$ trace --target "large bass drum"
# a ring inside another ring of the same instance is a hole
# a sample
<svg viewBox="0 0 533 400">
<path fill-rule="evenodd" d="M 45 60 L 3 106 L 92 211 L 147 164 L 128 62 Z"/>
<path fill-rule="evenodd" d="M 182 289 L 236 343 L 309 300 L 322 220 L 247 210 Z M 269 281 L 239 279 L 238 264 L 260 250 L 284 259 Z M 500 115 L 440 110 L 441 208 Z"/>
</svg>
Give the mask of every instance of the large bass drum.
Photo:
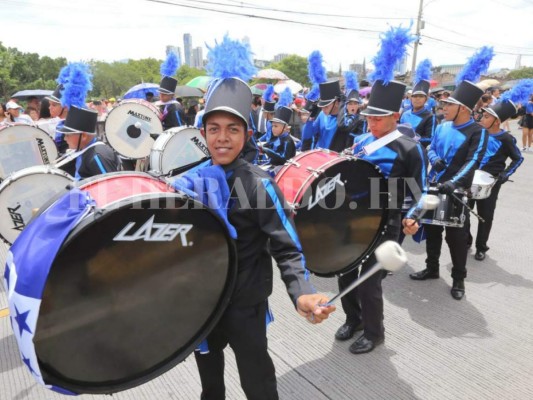
<svg viewBox="0 0 533 400">
<path fill-rule="evenodd" d="M 163 130 L 161 119 L 161 114 L 158 108 L 150 102 L 139 99 L 124 100 L 110 111 L 105 121 L 105 137 L 110 146 L 119 154 L 124 157 L 134 159 L 140 159 L 149 156 L 154 140 L 151 135 L 159 135 Z"/>
<path fill-rule="evenodd" d="M 380 186 L 383 182 L 383 176 L 375 166 L 365 161 L 326 150 L 312 150 L 301 154 L 292 159 L 280 170 L 275 179 L 286 199 L 294 209 L 294 221 L 306 260 L 306 265 L 309 270 L 319 276 L 331 276 L 348 272 L 369 256 L 377 244 L 378 240 L 385 230 L 386 215 L 384 199 L 380 195 Z"/>
<path fill-rule="evenodd" d="M 9 174 L 31 166 L 51 164 L 56 160 L 58 155 L 55 143 L 51 137 L 43 130 L 31 125 L 17 123 L 0 127 L 0 180 L 5 179 Z"/>
<path fill-rule="evenodd" d="M 155 378 L 185 359 L 209 333 L 227 307 L 236 277 L 236 249 L 225 224 L 213 211 L 179 193 L 169 191 L 166 184 L 146 174 L 124 172 L 111 174 L 80 182 L 80 190 L 74 189 L 35 218 L 21 234 L 12 249 L 31 233 L 34 244 L 52 251 L 54 240 L 46 229 L 38 231 L 37 224 L 53 229 L 48 220 L 62 212 L 67 219 L 73 213 L 73 200 L 66 197 L 85 194 L 94 199 L 95 205 L 82 217 L 67 234 L 53 258 L 49 271 L 43 271 L 42 261 L 35 259 L 35 265 L 18 265 L 14 260 L 7 268 L 17 268 L 17 283 L 24 288 L 26 283 L 45 278 L 38 315 L 28 319 L 28 328 L 34 335 L 31 341 L 34 351 L 24 350 L 24 356 L 36 379 L 56 390 L 77 393 L 112 393 L 131 388 Z M 14 329 L 16 339 L 20 342 L 30 336 L 26 331 L 19 335 L 18 324 Z M 21 306 L 10 301 L 10 309 L 14 316 Z M 62 202 L 68 203 L 64 210 L 56 208 Z M 17 286 L 12 286 L 9 292 L 17 292 Z M 18 257 L 13 249 L 12 260 Z"/>
</svg>

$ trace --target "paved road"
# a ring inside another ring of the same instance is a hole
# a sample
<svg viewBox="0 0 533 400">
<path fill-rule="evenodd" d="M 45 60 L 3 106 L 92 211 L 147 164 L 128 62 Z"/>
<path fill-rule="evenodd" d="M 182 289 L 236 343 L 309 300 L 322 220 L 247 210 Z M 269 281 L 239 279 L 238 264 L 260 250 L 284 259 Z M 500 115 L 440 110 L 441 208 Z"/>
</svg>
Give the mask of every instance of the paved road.
<svg viewBox="0 0 533 400">
<path fill-rule="evenodd" d="M 447 399 L 522 400 L 533 399 L 533 214 L 530 206 L 533 196 L 533 153 L 526 153 L 524 164 L 514 176 L 514 183 L 505 184 L 501 191 L 489 252 L 485 261 L 479 262 L 469 257 L 465 299 L 459 302 L 452 299 L 449 293 L 451 281 L 449 274 L 451 266 L 447 250 L 442 251 L 441 279 L 427 282 L 415 282 L 408 278 L 408 273 L 424 268 L 424 248 L 407 238 L 405 245 L 410 260 L 409 266 L 384 280 L 385 293 L 386 342 L 370 354 L 355 356 L 348 352 L 349 343 L 334 343 L 333 333 L 343 321 L 342 313 L 338 312 L 322 325 L 312 327 L 292 310 L 289 299 L 278 278 L 271 301 L 276 320 L 269 329 L 269 344 L 276 367 L 281 398 L 290 400 L 361 399 L 443 400 Z M 0 316 L 0 400 L 58 399 L 62 397 L 46 390 L 34 382 L 20 360 L 8 319 Z M 199 379 L 193 359 L 189 358 L 169 372 L 143 386 L 114 395 L 114 399 L 198 399 L 200 390 Z M 227 351 L 227 399 L 243 399 L 231 351 Z M 331 294 L 337 290 L 334 279 L 313 279 L 318 289 Z M 7 306 L 3 286 L 0 290 L 0 309 Z M 104 399 L 108 397 L 84 395 L 80 399 Z"/>
</svg>

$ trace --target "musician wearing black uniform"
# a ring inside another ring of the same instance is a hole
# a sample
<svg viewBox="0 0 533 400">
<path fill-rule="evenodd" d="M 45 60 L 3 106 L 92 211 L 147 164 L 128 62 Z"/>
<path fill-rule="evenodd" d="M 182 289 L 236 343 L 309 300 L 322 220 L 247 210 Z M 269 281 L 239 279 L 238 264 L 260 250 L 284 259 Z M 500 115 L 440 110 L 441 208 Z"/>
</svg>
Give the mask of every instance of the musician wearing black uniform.
<svg viewBox="0 0 533 400">
<path fill-rule="evenodd" d="M 295 144 L 290 134 L 290 127 L 289 123 L 292 117 L 293 112 L 290 108 L 282 106 L 277 108 L 271 121 L 272 125 L 272 136 L 270 140 L 262 146 L 262 150 L 269 159 L 271 165 L 283 165 L 288 160 L 295 156 L 296 152 Z"/>
<path fill-rule="evenodd" d="M 175 92 L 177 85 L 177 80 L 168 76 L 164 76 L 161 81 L 159 89 L 160 99 L 159 107 L 161 111 L 163 130 L 167 130 L 174 127 L 185 126 L 186 124 L 185 114 L 179 104 L 175 99 Z"/>
<path fill-rule="evenodd" d="M 405 219 L 401 219 L 401 206 L 407 193 L 418 199 L 424 190 L 426 178 L 426 162 L 424 149 L 416 142 L 396 129 L 405 85 L 392 80 L 386 84 L 379 80 L 374 84 L 367 107 L 362 113 L 367 119 L 370 132 L 359 136 L 353 148 L 354 155 L 379 167 L 387 181 L 390 200 L 388 207 L 387 226 L 386 233 L 379 239 L 380 243 L 389 240 L 397 241 L 404 225 L 403 233 L 415 234 L 419 226 L 413 218 L 414 209 L 410 210 Z M 385 337 L 382 288 L 382 280 L 386 274 L 377 272 L 341 299 L 343 309 L 346 314 L 346 321 L 335 334 L 336 340 L 346 340 L 351 338 L 357 330 L 363 330 L 363 334 L 350 346 L 349 351 L 355 354 L 367 353 L 383 342 Z M 338 283 L 341 291 L 352 283 L 359 276 L 359 270 L 357 269 L 339 277 Z M 360 274 L 365 274 L 377 261 L 373 253 L 361 268 Z"/>
<path fill-rule="evenodd" d="M 316 120 L 314 126 L 317 135 L 316 148 L 329 149 L 335 151 L 340 152 L 348 147 L 347 145 L 350 131 L 343 129 L 339 129 L 339 121 L 343 116 L 340 112 L 344 106 L 344 101 L 341 93 L 339 80 L 334 81 L 325 82 L 319 84 L 320 94 L 320 99 L 317 106 L 322 110 Z"/>
<path fill-rule="evenodd" d="M 97 140 L 96 133 L 97 118 L 98 113 L 94 111 L 77 107 L 72 105 L 61 131 L 65 135 L 65 139 L 70 149 L 74 150 L 78 155 L 73 162 L 75 166 L 75 171 L 74 176 L 76 180 L 88 178 L 97 175 L 113 172 L 120 170 L 120 162 L 118 157 L 110 147 L 104 143 Z"/>
<path fill-rule="evenodd" d="M 347 148 L 352 146 L 357 140 L 358 136 L 366 132 L 366 120 L 359 113 L 359 109 L 362 104 L 362 101 L 357 90 L 352 90 L 347 94 L 344 106 L 344 112 L 338 126 L 337 135 L 341 132 L 345 131 L 348 132 L 347 138 L 347 142 L 344 147 Z"/>
<path fill-rule="evenodd" d="M 478 214 L 483 218 L 485 222 L 479 222 L 475 244 L 476 248 L 475 259 L 481 261 L 485 259 L 485 254 L 489 249 L 487 244 L 491 229 L 497 200 L 501 187 L 517 169 L 523 161 L 523 157 L 519 148 L 517 147 L 516 140 L 510 133 L 501 128 L 502 124 L 517 113 L 517 107 L 510 101 L 504 101 L 482 109 L 483 113 L 481 124 L 488 132 L 488 145 L 480 169 L 492 175 L 496 180 L 488 198 L 480 200 L 470 200 L 469 205 L 472 209 L 476 204 Z M 469 226 L 466 227 L 469 233 L 470 244 L 472 241 Z M 508 166 L 506 163 L 507 159 L 512 159 Z"/>
<path fill-rule="evenodd" d="M 316 307 L 320 303 L 327 302 L 327 297 L 316 293 L 308 280 L 300 244 L 285 201 L 281 192 L 271 177 L 264 171 L 240 158 L 241 151 L 252 132 L 247 127 L 252 94 L 245 82 L 234 78 L 226 78 L 208 96 L 202 131 L 212 158 L 213 165 L 220 165 L 224 169 L 228 185 L 231 190 L 227 220 L 237 229 L 238 278 L 228 308 L 207 338 L 208 354 L 195 353 L 202 385 L 202 399 L 225 399 L 224 368 L 224 348 L 229 344 L 234 351 L 243 390 L 248 399 L 278 399 L 277 387 L 274 365 L 267 351 L 266 318 L 268 310 L 267 300 L 272 291 L 273 271 L 271 257 L 275 259 L 294 306 L 299 313 L 313 323 L 322 322 L 335 307 Z M 268 241 L 270 253 L 266 250 Z"/>
<path fill-rule="evenodd" d="M 405 124 L 410 124 L 411 126 L 420 137 L 420 142 L 425 148 L 429 145 L 437 124 L 437 120 L 435 116 L 426 105 L 429 96 L 430 82 L 426 80 L 421 80 L 414 86 L 410 101 L 411 99 L 412 108 L 403 113 L 400 119 L 400 123 Z"/>
<path fill-rule="evenodd" d="M 471 187 L 475 170 L 479 168 L 487 146 L 487 135 L 485 130 L 473 120 L 471 116 L 473 107 L 484 92 L 469 81 L 462 81 L 450 97 L 444 100 L 444 117 L 446 121 L 438 126 L 432 140 L 428 154 L 432 168 L 429 175 L 430 183 L 438 184 L 438 192 L 452 196 L 456 189 L 467 189 Z M 453 284 L 451 290 L 452 297 L 457 300 L 461 300 L 465 292 L 464 280 L 467 275 L 466 265 L 468 248 L 468 232 L 466 227 L 450 227 L 446 226 L 446 241 L 449 247 L 453 266 L 451 273 Z M 413 280 L 439 279 L 439 260 L 441 252 L 443 226 L 426 224 L 424 228 L 426 233 L 426 269 L 409 275 Z M 469 218 L 468 212 L 464 217 Z"/>
</svg>

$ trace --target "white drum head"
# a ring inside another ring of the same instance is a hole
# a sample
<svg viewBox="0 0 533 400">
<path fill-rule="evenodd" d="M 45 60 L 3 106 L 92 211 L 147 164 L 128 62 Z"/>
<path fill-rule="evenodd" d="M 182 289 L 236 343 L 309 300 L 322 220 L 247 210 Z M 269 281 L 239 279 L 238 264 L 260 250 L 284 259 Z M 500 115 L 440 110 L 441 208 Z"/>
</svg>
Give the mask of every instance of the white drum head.
<svg viewBox="0 0 533 400">
<path fill-rule="evenodd" d="M 28 167 L 40 165 L 46 165 L 55 161 L 58 155 L 56 146 L 52 138 L 44 131 L 34 126 L 21 124 L 17 124 L 0 128 L 0 178 L 4 179 L 11 173 Z"/>
<path fill-rule="evenodd" d="M 487 172 L 482 170 L 476 170 L 474 176 L 473 180 L 473 184 L 480 185 L 492 185 L 493 181 L 495 180 L 493 176 Z"/>
<path fill-rule="evenodd" d="M 160 134 L 163 130 L 162 125 L 157 108 L 150 103 L 140 100 L 126 100 L 111 110 L 105 121 L 105 136 L 110 146 L 122 156 L 129 158 L 138 159 L 146 157 L 149 155 L 154 142 L 150 134 Z"/>
<path fill-rule="evenodd" d="M 201 134 L 199 129 L 188 127 L 181 127 L 177 128 L 171 128 L 158 137 L 150 155 L 150 162 L 151 170 L 158 173 L 166 174 L 172 170 L 201 160 L 203 158 L 210 156 L 205 140 Z"/>
<path fill-rule="evenodd" d="M 67 186 L 74 181 L 72 177 L 62 170 L 56 169 L 46 166 L 34 166 L 17 172 L 13 174 L 0 185 L 0 237 L 11 245 L 33 216 L 34 210 L 41 207 L 59 193 L 67 191 Z"/>
</svg>

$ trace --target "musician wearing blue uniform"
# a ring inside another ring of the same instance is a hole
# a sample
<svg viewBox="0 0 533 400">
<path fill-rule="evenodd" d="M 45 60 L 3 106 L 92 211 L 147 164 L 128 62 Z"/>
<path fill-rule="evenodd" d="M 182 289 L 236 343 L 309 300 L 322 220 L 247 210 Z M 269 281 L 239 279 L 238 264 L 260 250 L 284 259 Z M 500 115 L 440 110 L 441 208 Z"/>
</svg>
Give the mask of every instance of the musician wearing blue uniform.
<svg viewBox="0 0 533 400">
<path fill-rule="evenodd" d="M 174 127 L 185 126 L 186 124 L 185 115 L 175 98 L 175 92 L 177 85 L 177 80 L 169 76 L 164 76 L 160 82 L 160 86 L 158 90 L 160 95 L 160 102 L 158 103 L 162 117 L 163 130 L 167 130 Z"/>
<path fill-rule="evenodd" d="M 483 218 L 485 222 L 480 222 L 478 226 L 475 244 L 476 248 L 475 259 L 481 261 L 485 259 L 485 253 L 490 249 L 487 245 L 492 225 L 496 204 L 501 187 L 517 169 L 523 163 L 523 157 L 516 143 L 516 139 L 508 132 L 501 128 L 502 124 L 517 113 L 517 109 L 515 105 L 512 101 L 504 101 L 482 109 L 483 115 L 480 123 L 488 132 L 488 144 L 480 169 L 492 175 L 496 180 L 488 198 L 479 200 L 470 200 L 469 204 L 472 209 L 476 204 L 478 214 Z M 508 159 L 512 160 L 507 166 L 506 163 Z M 472 242 L 472 237 L 470 236 L 470 243 Z M 469 225 L 467 228 L 470 235 Z"/>
<path fill-rule="evenodd" d="M 344 100 L 342 98 L 339 80 L 324 82 L 319 84 L 320 98 L 318 106 L 321 110 L 314 125 L 314 130 L 317 135 L 316 148 L 327 149 L 339 152 L 343 150 L 347 147 L 349 132 L 339 128 L 339 121 L 343 116 L 343 114 L 339 114 L 343 107 Z"/>
<path fill-rule="evenodd" d="M 261 135 L 258 140 L 260 142 L 265 142 L 269 141 L 272 135 L 272 119 L 274 115 L 276 103 L 274 100 L 267 100 L 263 99 L 263 104 L 262 106 L 258 124 L 258 128 L 262 126 L 258 132 Z"/>
<path fill-rule="evenodd" d="M 438 184 L 438 189 L 440 193 L 451 196 L 456 189 L 467 189 L 471 186 L 475 170 L 480 167 L 487 145 L 487 135 L 485 130 L 472 119 L 471 115 L 473 107 L 484 92 L 471 82 L 464 80 L 458 86 L 451 96 L 444 100 L 444 106 L 443 110 L 445 121 L 437 127 L 428 152 L 429 160 L 432 166 L 429 176 L 430 183 Z M 453 266 L 451 273 L 453 280 L 451 294 L 454 299 L 461 300 L 465 293 L 464 279 L 467 275 L 466 265 L 468 249 L 468 232 L 465 227 L 450 227 L 446 226 L 446 239 L 450 252 Z M 439 260 L 441 252 L 443 226 L 426 224 L 425 228 L 426 236 L 426 269 L 409 275 L 412 280 L 439 279 Z M 470 215 L 466 214 L 466 220 Z"/>
<path fill-rule="evenodd" d="M 357 90 L 352 90 L 347 94 L 342 119 L 340 120 L 338 130 L 341 131 L 345 130 L 348 133 L 346 137 L 347 141 L 344 146 L 346 148 L 351 147 L 357 140 L 358 136 L 366 132 L 366 126 L 367 124 L 365 118 L 360 115 L 359 111 L 362 101 Z"/>
<path fill-rule="evenodd" d="M 391 81 L 386 84 L 379 80 L 374 83 L 367 108 L 362 113 L 367 119 L 370 132 L 359 136 L 353 148 L 354 155 L 379 167 L 387 181 L 390 200 L 388 207 L 387 227 L 386 233 L 379 239 L 380 243 L 387 240 L 398 241 L 401 231 L 411 235 L 417 232 L 418 225 L 413 217 L 416 207 L 412 208 L 402 221 L 400 208 L 406 195 L 410 194 L 418 200 L 424 191 L 426 176 L 426 162 L 424 149 L 415 141 L 397 130 L 397 122 L 405 85 L 399 82 Z M 385 337 L 382 288 L 381 282 L 386 273 L 376 273 L 341 299 L 343 309 L 346 315 L 346 321 L 337 331 L 334 337 L 338 340 L 349 340 L 358 329 L 364 332 L 350 347 L 349 351 L 355 354 L 367 353 L 383 342 Z M 338 282 L 341 291 L 352 283 L 359 275 L 360 270 L 356 269 L 339 277 Z M 360 269 L 361 276 L 377 262 L 373 253 Z"/>
<path fill-rule="evenodd" d="M 269 141 L 262 146 L 262 150 L 269 159 L 269 163 L 272 165 L 283 165 L 288 160 L 294 157 L 296 153 L 296 149 L 295 144 L 290 134 L 290 127 L 289 123 L 292 117 L 293 112 L 290 108 L 282 106 L 277 108 L 271 121 L 272 125 L 272 136 Z"/>
<path fill-rule="evenodd" d="M 75 171 L 74 176 L 76 180 L 88 178 L 97 175 L 113 172 L 120 170 L 120 160 L 113 150 L 106 144 L 97 140 L 96 133 L 97 118 L 98 113 L 92 110 L 84 109 L 71 105 L 67 118 L 61 130 L 70 149 L 76 151 L 73 156 L 77 154 L 75 161 Z"/>
<path fill-rule="evenodd" d="M 405 124 L 410 124 L 411 126 L 420 137 L 420 143 L 425 147 L 429 145 L 437 124 L 436 118 L 430 110 L 426 107 L 430 85 L 430 82 L 426 80 L 421 80 L 414 86 L 411 98 L 412 108 L 404 112 L 401 116 L 400 123 Z"/>
</svg>

